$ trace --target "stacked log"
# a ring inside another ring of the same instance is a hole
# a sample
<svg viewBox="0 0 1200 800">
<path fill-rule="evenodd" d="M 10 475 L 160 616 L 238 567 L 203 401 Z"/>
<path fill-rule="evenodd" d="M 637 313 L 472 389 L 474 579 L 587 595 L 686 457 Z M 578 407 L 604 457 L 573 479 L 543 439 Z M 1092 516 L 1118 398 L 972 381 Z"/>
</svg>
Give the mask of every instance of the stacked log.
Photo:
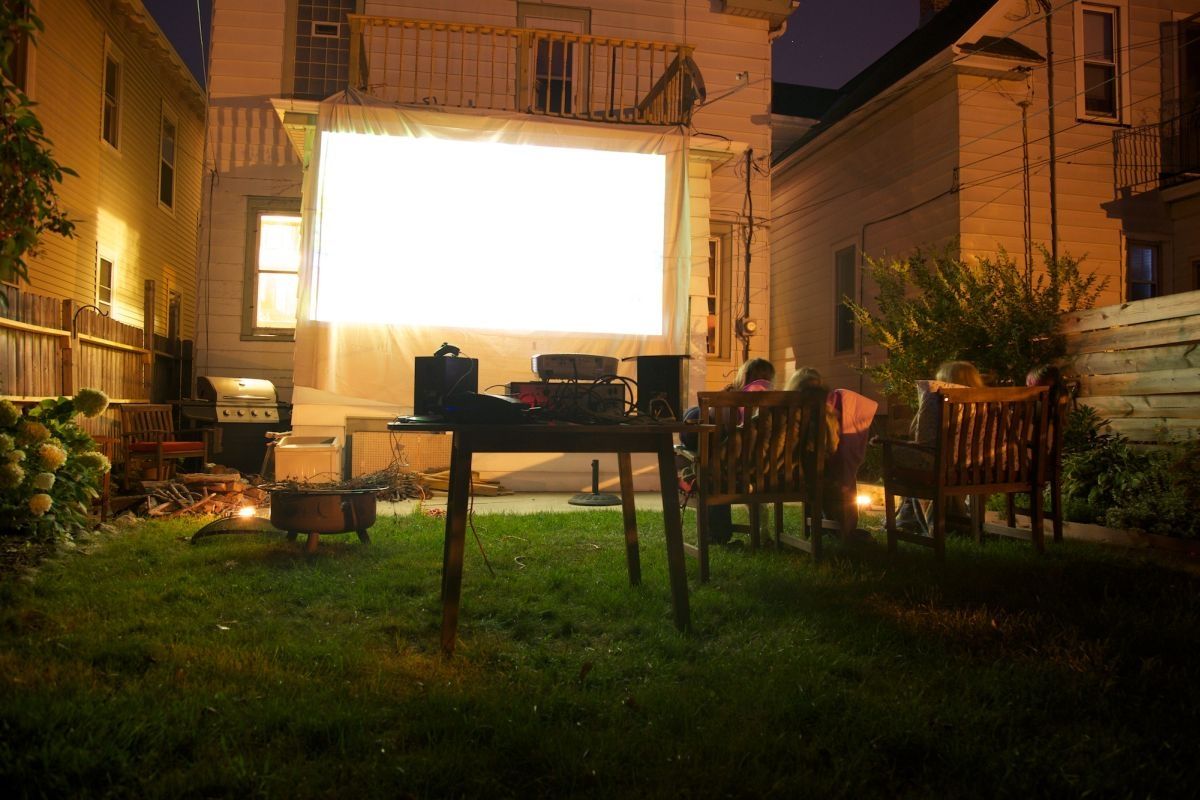
<svg viewBox="0 0 1200 800">
<path fill-rule="evenodd" d="M 172 481 L 143 481 L 142 486 L 147 493 L 145 514 L 157 518 L 181 516 L 187 514 L 214 514 L 221 515 L 234 514 L 246 507 L 256 507 L 269 505 L 269 493 L 245 482 L 242 475 L 237 472 L 213 474 L 180 474 Z"/>
</svg>

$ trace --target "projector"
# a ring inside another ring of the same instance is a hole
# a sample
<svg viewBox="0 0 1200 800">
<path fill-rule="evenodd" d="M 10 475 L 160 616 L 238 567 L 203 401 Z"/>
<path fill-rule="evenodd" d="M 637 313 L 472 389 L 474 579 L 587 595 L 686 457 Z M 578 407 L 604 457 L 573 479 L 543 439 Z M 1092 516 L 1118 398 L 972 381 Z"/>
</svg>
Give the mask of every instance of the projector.
<svg viewBox="0 0 1200 800">
<path fill-rule="evenodd" d="M 541 354 L 532 357 L 532 371 L 543 380 L 563 379 L 568 380 L 596 380 L 604 376 L 616 374 L 618 361 L 615 357 L 606 357 L 581 354 Z"/>
</svg>

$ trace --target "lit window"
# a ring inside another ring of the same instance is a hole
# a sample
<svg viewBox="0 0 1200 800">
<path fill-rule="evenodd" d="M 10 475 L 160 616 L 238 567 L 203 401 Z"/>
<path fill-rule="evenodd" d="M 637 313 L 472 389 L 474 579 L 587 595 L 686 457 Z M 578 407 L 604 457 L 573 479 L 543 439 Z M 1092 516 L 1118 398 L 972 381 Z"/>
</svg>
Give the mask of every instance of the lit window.
<svg viewBox="0 0 1200 800">
<path fill-rule="evenodd" d="M 731 256 L 731 230 L 727 225 L 722 231 L 714 224 L 714 235 L 709 238 L 709 263 L 707 305 L 706 351 L 709 356 L 719 359 L 726 359 L 730 357 L 731 304 L 730 295 L 732 265 Z"/>
<path fill-rule="evenodd" d="M 1082 49 L 1080 63 L 1082 83 L 1082 111 L 1085 116 L 1114 119 L 1119 118 L 1121 105 L 1121 86 L 1119 18 L 1118 9 L 1112 6 L 1084 5 L 1081 11 L 1080 24 L 1082 36 Z"/>
<path fill-rule="evenodd" d="M 845 304 L 846 299 L 853 300 L 855 296 L 856 274 L 855 264 L 856 258 L 856 247 L 850 246 L 837 251 L 834 256 L 835 264 L 835 299 L 834 319 L 835 323 L 835 352 L 839 354 L 853 352 L 855 345 L 855 320 L 852 312 Z"/>
<path fill-rule="evenodd" d="M 111 55 L 106 55 L 105 60 L 103 92 L 102 127 L 102 139 L 116 149 L 119 145 L 119 133 L 121 90 L 121 64 Z"/>
<path fill-rule="evenodd" d="M 97 263 L 96 294 L 95 300 L 98 307 L 104 311 L 111 311 L 113 299 L 114 262 L 110 259 L 100 256 Z"/>
<path fill-rule="evenodd" d="M 159 203 L 170 210 L 174 205 L 174 181 L 176 150 L 176 125 L 164 115 L 161 119 L 160 140 Z"/>
<path fill-rule="evenodd" d="M 301 219 L 297 201 L 287 200 L 280 201 L 265 200 L 252 203 L 248 222 L 252 227 L 247 239 L 248 251 L 243 336 L 270 336 L 291 335 L 295 328 L 298 308 L 299 272 L 301 252 Z"/>
</svg>

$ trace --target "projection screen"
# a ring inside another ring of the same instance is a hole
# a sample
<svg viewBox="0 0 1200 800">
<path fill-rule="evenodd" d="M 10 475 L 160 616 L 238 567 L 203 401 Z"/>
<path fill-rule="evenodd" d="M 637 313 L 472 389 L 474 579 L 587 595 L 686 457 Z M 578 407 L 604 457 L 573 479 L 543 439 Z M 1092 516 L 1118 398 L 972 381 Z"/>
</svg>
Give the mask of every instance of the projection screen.
<svg viewBox="0 0 1200 800">
<path fill-rule="evenodd" d="M 529 356 L 541 352 L 577 352 L 617 356 L 682 352 L 685 345 L 689 247 L 686 196 L 686 137 L 674 130 L 644 130 L 378 106 L 331 100 L 321 104 L 318 134 L 304 189 L 305 241 L 296 347 L 296 385 L 403 406 L 410 404 L 413 360 L 449 340 L 480 361 L 480 387 L 529 378 Z"/>
</svg>

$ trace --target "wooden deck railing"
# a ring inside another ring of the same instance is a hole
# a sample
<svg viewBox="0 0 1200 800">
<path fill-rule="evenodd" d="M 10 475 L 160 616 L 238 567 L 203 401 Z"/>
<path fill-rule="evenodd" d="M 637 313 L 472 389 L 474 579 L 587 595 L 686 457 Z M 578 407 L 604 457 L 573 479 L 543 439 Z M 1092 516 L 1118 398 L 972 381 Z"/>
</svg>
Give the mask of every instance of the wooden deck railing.
<svg viewBox="0 0 1200 800">
<path fill-rule="evenodd" d="M 408 104 L 499 110 L 592 121 L 672 125 L 687 123 L 704 94 L 702 77 L 691 58 L 693 48 L 681 44 L 613 38 L 536 29 L 516 28 L 350 14 L 350 86 L 387 101 Z"/>
</svg>

